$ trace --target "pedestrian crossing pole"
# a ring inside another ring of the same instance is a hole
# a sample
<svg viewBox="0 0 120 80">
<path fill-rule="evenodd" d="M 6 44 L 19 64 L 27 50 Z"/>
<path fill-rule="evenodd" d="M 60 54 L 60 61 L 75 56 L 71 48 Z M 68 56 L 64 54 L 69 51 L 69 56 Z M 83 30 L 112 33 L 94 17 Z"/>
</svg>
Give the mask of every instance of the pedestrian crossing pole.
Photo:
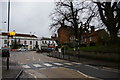
<svg viewBox="0 0 120 80">
<path fill-rule="evenodd" d="M 9 48 L 9 25 L 10 21 L 9 23 L 10 17 L 10 0 L 8 2 L 8 42 L 7 46 L 8 44 L 8 50 Z M 9 56 L 7 56 L 7 70 L 9 70 Z"/>
</svg>

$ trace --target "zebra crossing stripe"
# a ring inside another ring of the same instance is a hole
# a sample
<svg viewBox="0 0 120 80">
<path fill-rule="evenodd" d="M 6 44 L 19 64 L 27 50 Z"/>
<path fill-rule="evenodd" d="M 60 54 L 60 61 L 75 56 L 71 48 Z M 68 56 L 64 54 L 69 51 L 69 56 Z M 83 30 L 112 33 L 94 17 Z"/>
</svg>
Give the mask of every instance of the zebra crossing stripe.
<svg viewBox="0 0 120 80">
<path fill-rule="evenodd" d="M 72 65 L 74 64 L 68 63 L 63 63 L 68 65 Z"/>
<path fill-rule="evenodd" d="M 26 65 L 22 65 L 23 68 L 32 68 L 30 66 Z"/>
<path fill-rule="evenodd" d="M 53 65 L 46 63 L 44 63 L 44 65 L 49 67 L 52 66 L 53 66 Z"/>
<path fill-rule="evenodd" d="M 41 65 L 37 64 L 33 64 L 33 66 L 38 67 L 43 67 Z"/>
<path fill-rule="evenodd" d="M 80 64 L 82 63 L 72 62 L 74 64 Z"/>
<path fill-rule="evenodd" d="M 52 63 L 59 66 L 60 66 L 64 64 L 56 63 Z"/>
</svg>

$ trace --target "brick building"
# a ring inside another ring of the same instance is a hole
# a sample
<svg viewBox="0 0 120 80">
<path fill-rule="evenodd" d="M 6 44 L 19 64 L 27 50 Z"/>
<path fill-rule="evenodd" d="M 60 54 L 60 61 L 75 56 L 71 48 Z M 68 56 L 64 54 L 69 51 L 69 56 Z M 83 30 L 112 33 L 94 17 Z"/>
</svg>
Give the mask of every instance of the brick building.
<svg viewBox="0 0 120 80">
<path fill-rule="evenodd" d="M 91 43 L 89 42 L 99 43 L 103 43 L 107 41 L 109 37 L 108 33 L 103 29 L 102 29 L 95 31 L 95 30 L 94 26 L 89 27 L 92 29 L 89 30 L 84 28 L 80 28 L 79 30 L 81 35 L 81 39 L 80 44 L 84 44 L 88 45 Z M 74 43 L 76 39 L 75 40 L 75 36 L 74 33 L 73 28 L 65 26 L 66 27 L 60 27 L 58 30 L 58 40 L 59 44 L 70 43 L 74 42 L 72 43 Z"/>
<path fill-rule="evenodd" d="M 83 39 L 81 39 L 82 41 L 81 40 L 82 44 L 90 45 L 89 44 L 91 43 L 89 42 L 99 43 L 103 43 L 108 42 L 106 41 L 110 38 L 109 37 L 108 33 L 103 29 L 102 29 L 88 33 L 83 34 L 81 38 Z"/>
<path fill-rule="evenodd" d="M 66 26 L 64 27 L 60 27 L 58 30 L 58 42 L 59 44 L 63 44 L 72 42 L 75 38 L 75 37 L 74 33 L 73 28 Z"/>
</svg>

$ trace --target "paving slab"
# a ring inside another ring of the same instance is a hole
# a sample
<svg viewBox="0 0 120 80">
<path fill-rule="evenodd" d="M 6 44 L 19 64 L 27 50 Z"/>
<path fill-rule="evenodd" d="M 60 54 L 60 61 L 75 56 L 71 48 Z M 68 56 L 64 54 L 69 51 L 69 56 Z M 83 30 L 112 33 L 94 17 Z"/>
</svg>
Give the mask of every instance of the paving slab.
<svg viewBox="0 0 120 80">
<path fill-rule="evenodd" d="M 10 79 L 15 80 L 19 75 L 21 71 L 22 73 L 22 68 L 18 65 L 16 63 L 12 62 L 9 63 L 9 70 L 7 70 L 7 66 L 5 65 L 6 63 L 6 61 L 2 61 L 3 65 L 2 63 L 2 80 L 6 80 Z"/>
</svg>

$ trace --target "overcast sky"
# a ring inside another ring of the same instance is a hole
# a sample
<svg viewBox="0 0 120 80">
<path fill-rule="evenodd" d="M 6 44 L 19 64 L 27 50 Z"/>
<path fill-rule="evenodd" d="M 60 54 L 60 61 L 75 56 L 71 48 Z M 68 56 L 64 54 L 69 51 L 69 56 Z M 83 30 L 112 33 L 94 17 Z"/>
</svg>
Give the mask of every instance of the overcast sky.
<svg viewBox="0 0 120 80">
<path fill-rule="evenodd" d="M 10 20 L 10 31 L 11 31 L 15 30 L 16 32 L 23 33 L 28 33 L 32 32 L 32 34 L 36 34 L 39 37 L 50 37 L 52 34 L 50 30 L 49 31 L 49 26 L 51 22 L 50 17 L 49 18 L 50 13 L 54 10 L 54 1 L 52 1 L 50 0 L 49 2 L 44 0 L 22 0 L 24 1 L 20 0 L 15 0 L 18 2 L 16 2 L 13 0 L 11 0 L 11 11 L 10 15 L 11 13 Z M 7 21 L 7 4 L 8 6 L 7 1 L 9 0 L 4 1 L 6 2 L 2 2 L 2 22 Z M 7 31 L 7 24 L 3 23 L 2 26 L 2 31 Z"/>
</svg>

